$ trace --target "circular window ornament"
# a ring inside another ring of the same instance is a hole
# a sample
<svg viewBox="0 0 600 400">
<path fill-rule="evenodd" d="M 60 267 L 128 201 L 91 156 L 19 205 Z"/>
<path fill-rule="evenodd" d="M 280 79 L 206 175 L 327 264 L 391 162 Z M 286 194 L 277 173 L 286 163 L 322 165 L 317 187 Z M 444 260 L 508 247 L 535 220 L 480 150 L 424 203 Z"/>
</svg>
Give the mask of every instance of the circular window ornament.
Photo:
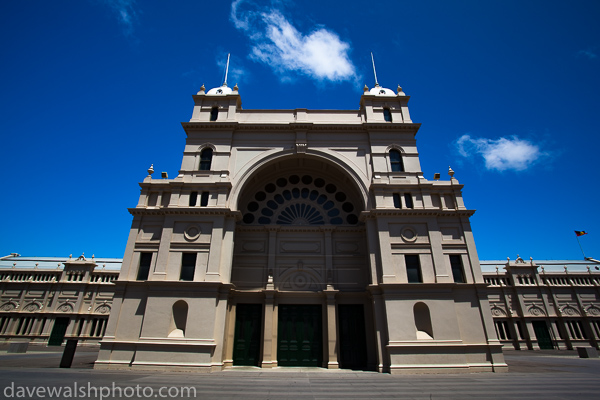
<svg viewBox="0 0 600 400">
<path fill-rule="evenodd" d="M 411 227 L 406 227 L 402 229 L 401 234 L 402 239 L 407 242 L 415 242 L 417 239 L 417 234 L 415 230 Z"/>
<path fill-rule="evenodd" d="M 293 282 L 296 287 L 300 289 L 304 288 L 307 285 L 308 281 L 307 277 L 303 274 L 298 274 L 293 278 Z"/>
<path fill-rule="evenodd" d="M 188 241 L 194 241 L 198 239 L 201 233 L 201 232 L 200 228 L 196 225 L 191 225 L 185 230 L 184 234 L 184 238 Z"/>
</svg>

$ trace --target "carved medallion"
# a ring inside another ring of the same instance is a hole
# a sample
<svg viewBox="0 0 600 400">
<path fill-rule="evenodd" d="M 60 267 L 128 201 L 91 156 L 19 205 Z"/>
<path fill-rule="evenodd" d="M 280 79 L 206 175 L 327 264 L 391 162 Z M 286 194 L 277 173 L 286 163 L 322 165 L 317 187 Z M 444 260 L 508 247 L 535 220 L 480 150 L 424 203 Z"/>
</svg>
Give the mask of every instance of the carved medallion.
<svg viewBox="0 0 600 400">
<path fill-rule="evenodd" d="M 541 316 L 545 315 L 545 312 L 539 307 L 535 305 L 532 305 L 528 310 L 530 314 L 530 315 L 537 316 Z"/>
<path fill-rule="evenodd" d="M 188 241 L 196 241 L 199 237 L 201 233 L 201 232 L 200 228 L 196 225 L 191 225 L 189 226 L 188 226 L 184 233 L 184 238 Z"/>
<path fill-rule="evenodd" d="M 16 308 L 16 305 L 13 303 L 10 302 L 3 304 L 0 308 L 1 311 L 11 311 Z"/>
<path fill-rule="evenodd" d="M 95 309 L 95 312 L 98 313 L 106 314 L 110 312 L 110 308 L 107 304 L 103 304 Z"/>
<path fill-rule="evenodd" d="M 498 317 L 502 316 L 506 316 L 506 312 L 502 309 L 500 307 L 494 306 L 493 308 L 492 306 L 491 312 L 493 316 L 497 316 Z"/>
<path fill-rule="evenodd" d="M 71 304 L 67 303 L 62 303 L 57 309 L 58 311 L 63 312 L 71 312 L 73 311 L 73 307 Z"/>
<path fill-rule="evenodd" d="M 40 307 L 38 304 L 34 303 L 31 303 L 27 305 L 23 308 L 25 310 L 23 311 L 33 312 L 37 311 L 41 308 Z"/>
</svg>

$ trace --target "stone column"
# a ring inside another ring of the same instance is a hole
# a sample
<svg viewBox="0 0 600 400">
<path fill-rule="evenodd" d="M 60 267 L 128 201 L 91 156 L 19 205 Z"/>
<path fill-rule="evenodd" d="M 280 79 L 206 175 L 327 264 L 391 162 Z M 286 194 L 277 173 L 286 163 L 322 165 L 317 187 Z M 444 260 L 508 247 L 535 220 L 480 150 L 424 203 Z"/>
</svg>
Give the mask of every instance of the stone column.
<svg viewBox="0 0 600 400">
<path fill-rule="evenodd" d="M 221 255 L 224 235 L 223 235 L 225 220 L 225 216 L 216 216 L 213 221 L 213 225 L 210 244 L 210 250 L 206 275 L 205 277 L 205 281 L 210 282 L 218 282 L 221 280 L 220 275 L 220 271 Z"/>
<path fill-rule="evenodd" d="M 224 283 L 230 283 L 231 279 L 232 263 L 234 248 L 235 217 L 229 216 L 225 218 L 225 223 L 223 239 L 221 257 L 220 273 L 221 277 L 221 281 Z"/>
<path fill-rule="evenodd" d="M 436 283 L 454 283 L 453 278 L 451 275 L 450 265 L 446 262 L 446 258 L 443 251 L 442 244 L 443 239 L 437 219 L 431 218 L 428 222 L 428 228 L 430 244 L 431 248 L 433 265 Z"/>
<path fill-rule="evenodd" d="M 224 366 L 223 362 L 224 354 L 224 348 L 223 344 L 226 334 L 225 330 L 226 324 L 227 308 L 230 286 L 222 286 L 217 293 L 217 301 L 215 315 L 215 319 L 213 337 L 216 344 L 211 361 L 211 371 L 221 371 Z"/>
<path fill-rule="evenodd" d="M 377 255 L 378 253 L 378 247 L 377 243 L 378 237 L 377 227 L 375 219 L 371 218 L 367 218 L 365 222 L 366 222 L 367 232 L 367 239 L 370 274 L 371 278 L 371 284 L 379 284 L 379 278 L 378 265 L 379 260 Z"/>
<path fill-rule="evenodd" d="M 338 334 L 336 304 L 335 296 L 339 291 L 328 288 L 324 292 L 326 296 L 326 305 L 327 327 L 327 343 L 328 349 L 327 353 L 328 357 L 327 366 L 328 369 L 339 369 L 338 354 Z"/>
<path fill-rule="evenodd" d="M 275 343 L 274 336 L 275 338 L 274 332 L 277 328 L 275 324 L 276 319 L 274 316 L 276 309 L 274 306 L 274 299 L 276 291 L 271 289 L 265 289 L 264 321 L 263 352 L 261 367 L 264 368 L 272 368 L 277 365 Z"/>
<path fill-rule="evenodd" d="M 325 257 L 325 263 L 326 271 L 325 275 L 328 289 L 330 287 L 333 281 L 333 243 L 332 236 L 333 228 L 320 228 L 324 233 Z"/>
<path fill-rule="evenodd" d="M 170 246 L 174 223 L 172 216 L 166 216 L 164 222 L 158 252 L 154 252 L 153 257 L 154 259 L 156 257 L 154 272 L 151 270 L 149 274 L 149 280 L 165 280 L 167 276 L 168 261 L 170 252 Z M 129 276 L 130 280 L 135 280 L 135 274 L 130 272 Z M 134 268 L 137 272 L 137 266 L 130 266 L 130 271 Z M 173 275 L 175 276 L 179 276 L 179 271 Z M 139 264 L 139 257 L 138 262 Z"/>
</svg>

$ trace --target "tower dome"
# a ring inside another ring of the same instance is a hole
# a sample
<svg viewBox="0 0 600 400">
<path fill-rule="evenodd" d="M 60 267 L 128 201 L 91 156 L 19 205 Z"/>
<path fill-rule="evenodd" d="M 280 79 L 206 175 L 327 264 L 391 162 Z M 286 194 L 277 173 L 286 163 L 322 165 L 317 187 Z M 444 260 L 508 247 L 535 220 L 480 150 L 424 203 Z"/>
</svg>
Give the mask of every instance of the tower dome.
<svg viewBox="0 0 600 400">
<path fill-rule="evenodd" d="M 373 95 L 382 96 L 395 96 L 397 95 L 393 90 L 379 86 L 377 83 L 373 88 L 369 90 L 369 94 Z"/>
<path fill-rule="evenodd" d="M 233 92 L 234 91 L 225 84 L 222 85 L 222 86 L 215 88 L 210 89 L 207 93 L 207 95 L 223 95 L 232 94 Z"/>
</svg>

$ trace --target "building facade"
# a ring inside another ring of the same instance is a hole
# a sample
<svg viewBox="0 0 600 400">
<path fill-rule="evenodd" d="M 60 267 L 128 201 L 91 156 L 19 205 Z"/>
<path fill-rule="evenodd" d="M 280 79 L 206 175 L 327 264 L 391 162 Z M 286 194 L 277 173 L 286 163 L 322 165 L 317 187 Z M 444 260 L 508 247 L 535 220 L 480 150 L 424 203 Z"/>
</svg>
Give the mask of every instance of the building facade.
<svg viewBox="0 0 600 400">
<path fill-rule="evenodd" d="M 212 371 L 235 365 L 252 365 L 264 368 L 279 366 L 308 366 L 362 369 L 393 373 L 503 371 L 507 369 L 495 331 L 469 220 L 474 211 L 464 206 L 460 184 L 450 169 L 450 180 L 426 179 L 421 171 L 415 138 L 420 125 L 411 121 L 406 93 L 381 87 L 365 88 L 358 110 L 242 110 L 239 90 L 225 85 L 206 91 L 203 86 L 195 97 L 191 121 L 182 124 L 187 136 L 180 172 L 174 179 L 155 179 L 152 166 L 141 185 L 139 204 L 130 210 L 133 220 L 119 279 L 115 282 L 113 308 L 95 367 L 100 368 L 176 369 Z"/>
<path fill-rule="evenodd" d="M 504 349 L 531 350 L 549 349 L 572 350 L 579 346 L 590 346 L 600 349 L 600 262 L 596 260 L 523 260 L 518 258 L 514 261 L 480 261 L 488 293 L 496 334 Z M 0 258 L 0 343 L 15 340 L 28 340 L 32 343 L 58 345 L 69 339 L 77 339 L 82 345 L 98 345 L 104 334 L 113 299 L 115 285 L 121 266 L 122 259 L 107 258 L 86 260 L 54 257 L 24 257 L 14 254 Z"/>
<path fill-rule="evenodd" d="M 598 349 L 600 338 L 600 262 L 590 259 L 579 261 L 540 261 L 536 263 L 531 259 L 526 261 L 519 257 L 514 261 L 481 261 L 485 280 L 488 285 L 491 310 L 494 320 L 497 336 L 506 348 L 525 349 L 574 349 L 578 346 L 591 346 Z"/>
<path fill-rule="evenodd" d="M 104 334 L 114 295 L 114 282 L 118 277 L 121 264 L 121 259 L 87 259 L 83 256 L 78 258 L 38 257 L 22 257 L 16 253 L 12 255 L 0 258 L 0 342 L 26 339 L 34 343 L 46 343 L 50 345 L 61 345 L 65 339 L 76 339 L 82 344 L 97 344 Z"/>
</svg>

